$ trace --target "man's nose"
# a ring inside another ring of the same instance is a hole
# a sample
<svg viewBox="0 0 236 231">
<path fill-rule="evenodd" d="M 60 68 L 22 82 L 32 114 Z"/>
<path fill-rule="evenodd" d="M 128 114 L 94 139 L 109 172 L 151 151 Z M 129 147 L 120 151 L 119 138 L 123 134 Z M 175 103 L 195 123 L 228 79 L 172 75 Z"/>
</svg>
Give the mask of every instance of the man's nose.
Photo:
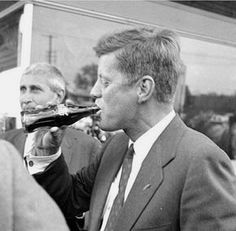
<svg viewBox="0 0 236 231">
<path fill-rule="evenodd" d="M 28 93 L 22 93 L 24 94 L 20 94 L 20 103 L 23 104 L 27 104 L 31 102 L 32 102 L 32 98 L 30 94 Z"/>
<path fill-rule="evenodd" d="M 100 98 L 101 96 L 101 87 L 98 81 L 96 81 L 95 85 L 93 87 L 90 92 L 90 94 L 92 97 L 93 98 Z"/>
</svg>

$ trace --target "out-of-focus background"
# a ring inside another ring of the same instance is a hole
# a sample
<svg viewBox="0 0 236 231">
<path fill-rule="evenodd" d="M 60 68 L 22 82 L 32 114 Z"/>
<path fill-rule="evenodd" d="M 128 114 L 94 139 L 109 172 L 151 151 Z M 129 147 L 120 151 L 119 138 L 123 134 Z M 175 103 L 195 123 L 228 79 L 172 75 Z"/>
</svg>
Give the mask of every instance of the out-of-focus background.
<svg viewBox="0 0 236 231">
<path fill-rule="evenodd" d="M 236 158 L 236 151 L 234 152 L 234 121 L 234 115 L 236 111 L 236 1 L 150 1 L 146 0 L 132 1 L 56 1 L 42 0 L 20 1 L 0 1 L 0 131 L 4 132 L 11 129 L 21 127 L 20 116 L 20 109 L 18 100 L 19 90 L 19 79 L 23 68 L 34 62 L 46 62 L 56 65 L 67 78 L 69 96 L 76 104 L 82 104 L 90 100 L 89 92 L 96 79 L 97 65 L 97 60 L 92 49 L 99 37 L 108 32 L 118 29 L 146 25 L 161 29 L 165 28 L 175 30 L 180 36 L 182 53 L 182 57 L 187 67 L 185 76 L 180 79 L 175 102 L 175 109 L 189 126 L 204 133 L 221 146 L 223 136 L 227 137 L 224 142 L 230 142 L 232 159 Z M 74 125 L 75 128 L 84 130 L 88 133 L 102 140 L 106 140 L 106 134 L 100 130 L 96 118 L 86 118 Z"/>
</svg>

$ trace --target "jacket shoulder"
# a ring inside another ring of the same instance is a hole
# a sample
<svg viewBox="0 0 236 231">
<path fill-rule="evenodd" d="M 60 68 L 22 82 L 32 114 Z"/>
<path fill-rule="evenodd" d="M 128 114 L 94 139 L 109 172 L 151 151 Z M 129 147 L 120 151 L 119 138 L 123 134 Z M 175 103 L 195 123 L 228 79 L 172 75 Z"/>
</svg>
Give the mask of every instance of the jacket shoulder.
<svg viewBox="0 0 236 231">
<path fill-rule="evenodd" d="M 192 161 L 201 163 L 207 160 L 207 161 L 211 161 L 212 163 L 221 162 L 229 163 L 229 159 L 227 154 L 209 138 L 205 135 L 201 133 L 190 128 L 187 128 L 187 129 L 181 140 L 179 145 L 177 149 L 177 152 L 182 154 L 184 156 L 185 162 Z"/>
<path fill-rule="evenodd" d="M 14 139 L 16 137 L 23 134 L 24 133 L 23 129 L 13 129 L 11 130 L 10 130 L 0 135 L 0 138 L 6 140 L 10 141 Z"/>
</svg>

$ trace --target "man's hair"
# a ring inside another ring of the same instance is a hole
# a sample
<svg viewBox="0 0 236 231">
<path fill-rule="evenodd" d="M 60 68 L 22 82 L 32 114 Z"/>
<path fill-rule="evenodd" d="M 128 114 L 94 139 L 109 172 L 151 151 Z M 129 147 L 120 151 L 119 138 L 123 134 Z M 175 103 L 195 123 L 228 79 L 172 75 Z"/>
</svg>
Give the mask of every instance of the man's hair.
<svg viewBox="0 0 236 231">
<path fill-rule="evenodd" d="M 25 69 L 22 75 L 30 75 L 34 76 L 39 75 L 42 77 L 43 77 L 47 78 L 50 89 L 55 92 L 62 90 L 66 93 L 66 82 L 62 74 L 58 68 L 50 64 L 46 63 L 34 63 Z"/>
<path fill-rule="evenodd" d="M 177 36 L 175 33 L 169 30 L 156 31 L 151 28 L 136 28 L 134 29 L 130 29 L 104 36 L 98 42 L 94 49 L 98 57 L 114 52 L 117 60 L 117 69 L 127 77 L 129 85 L 136 82 L 145 75 L 151 76 L 155 82 L 156 94 L 158 102 L 162 102 L 166 103 L 171 102 L 175 93 L 178 80 L 181 75 L 184 75 L 185 67 L 180 57 L 180 48 Z"/>
</svg>

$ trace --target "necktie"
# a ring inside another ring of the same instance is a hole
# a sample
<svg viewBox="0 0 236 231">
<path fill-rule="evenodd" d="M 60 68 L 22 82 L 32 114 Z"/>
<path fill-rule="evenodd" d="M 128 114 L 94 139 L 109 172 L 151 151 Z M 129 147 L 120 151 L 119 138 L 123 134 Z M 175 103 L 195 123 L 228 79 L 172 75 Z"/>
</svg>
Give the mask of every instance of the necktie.
<svg viewBox="0 0 236 231">
<path fill-rule="evenodd" d="M 114 228 L 116 224 L 118 216 L 120 211 L 123 206 L 124 202 L 124 198 L 126 186 L 128 181 L 129 177 L 132 167 L 132 163 L 134 151 L 133 148 L 133 144 L 132 144 L 127 151 L 123 164 L 121 176 L 119 184 L 119 188 L 118 193 L 113 203 L 111 211 L 108 218 L 106 226 L 104 231 L 112 231 Z"/>
</svg>

